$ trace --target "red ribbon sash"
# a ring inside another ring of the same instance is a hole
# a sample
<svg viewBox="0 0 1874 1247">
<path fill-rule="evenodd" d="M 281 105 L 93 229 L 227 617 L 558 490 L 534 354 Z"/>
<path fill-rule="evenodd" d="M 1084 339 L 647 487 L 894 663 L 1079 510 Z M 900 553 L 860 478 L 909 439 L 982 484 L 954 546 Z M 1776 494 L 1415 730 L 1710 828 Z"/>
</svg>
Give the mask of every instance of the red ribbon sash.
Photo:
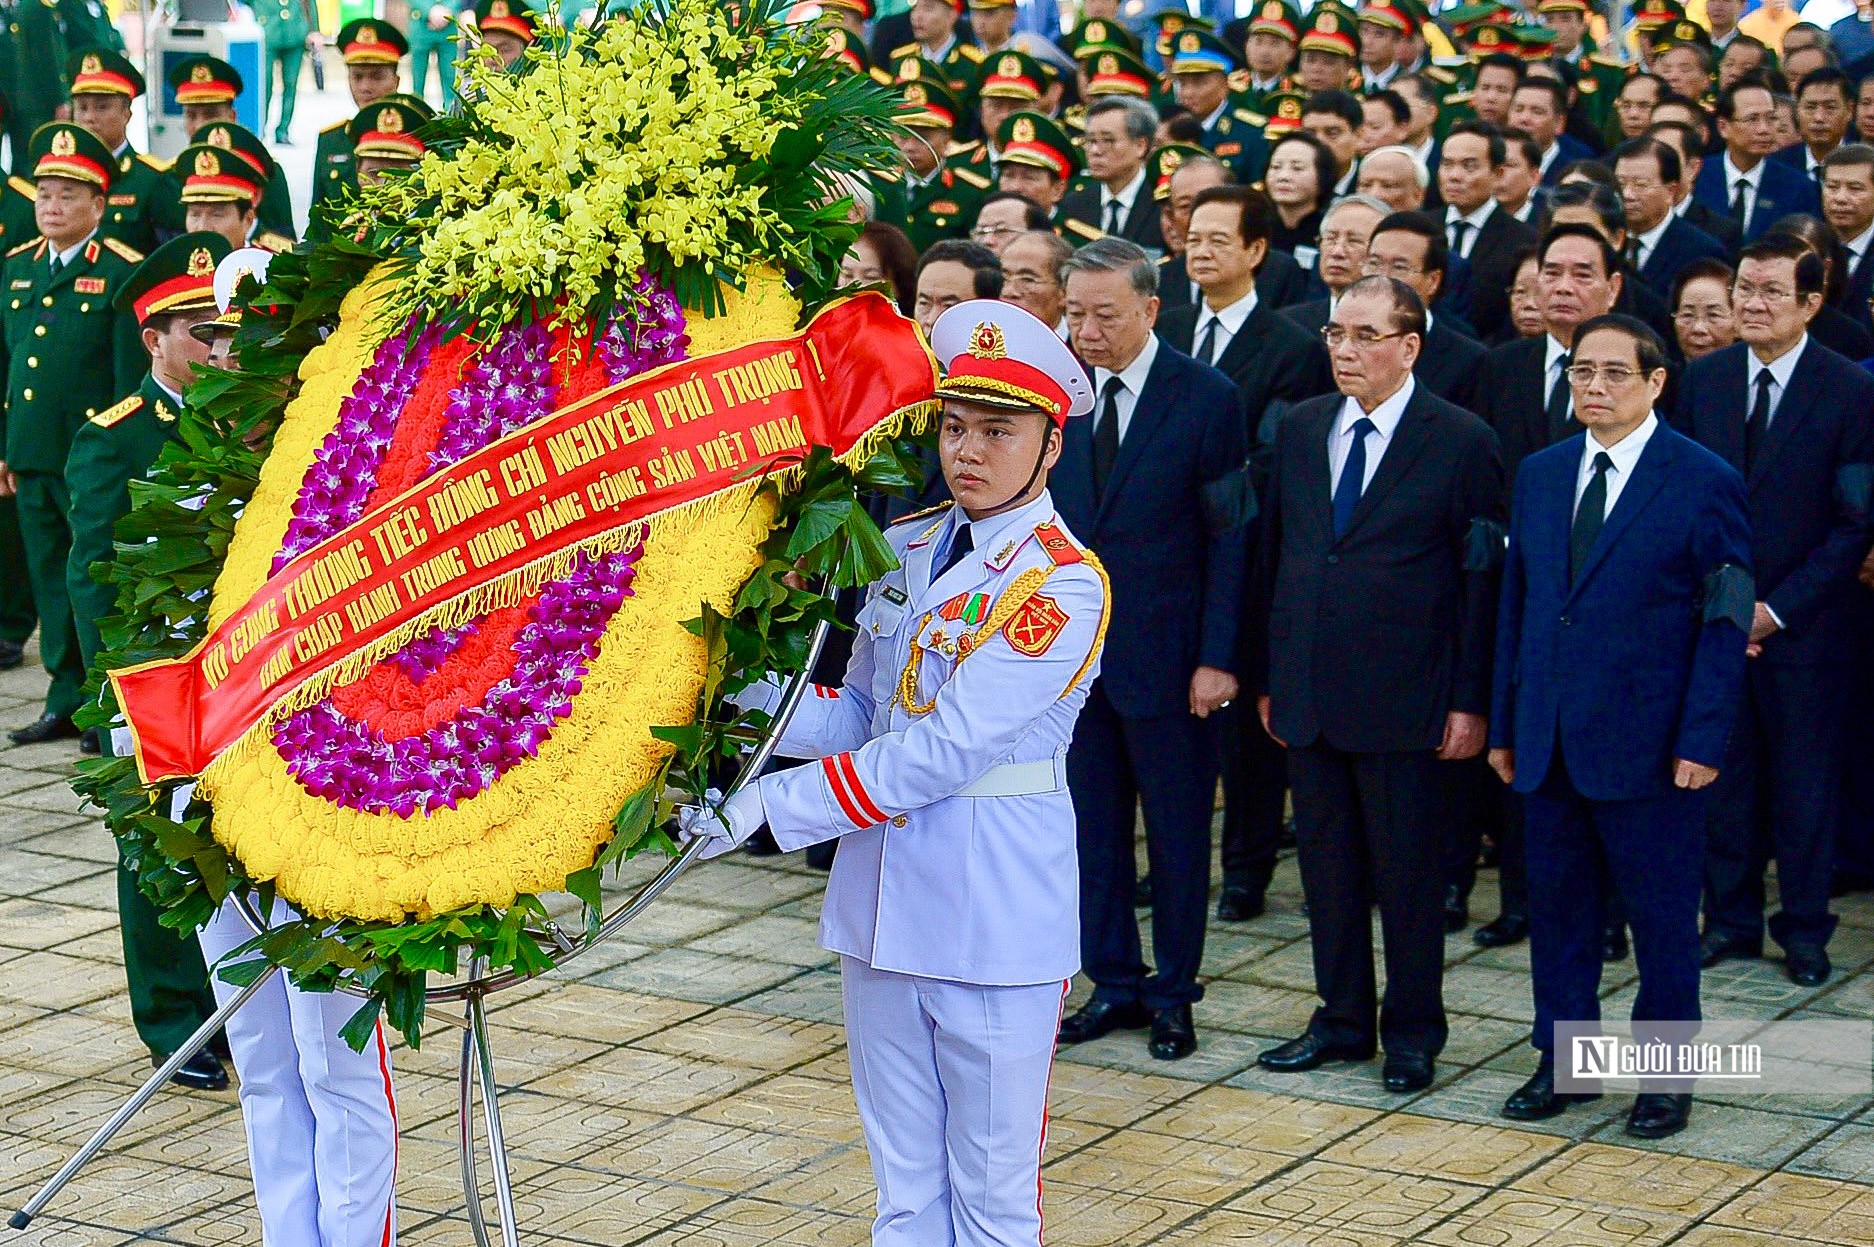
<svg viewBox="0 0 1874 1247">
<path fill-rule="evenodd" d="M 435 474 L 289 563 L 187 656 L 109 673 L 133 736 L 139 769 L 146 784 L 197 774 L 307 680 L 405 625 L 483 586 L 593 538 L 710 496 L 824 445 L 842 456 L 900 413 L 933 398 L 936 370 L 916 328 L 881 294 L 868 292 L 829 306 L 795 337 L 759 342 L 656 369 L 557 411 Z"/>
</svg>

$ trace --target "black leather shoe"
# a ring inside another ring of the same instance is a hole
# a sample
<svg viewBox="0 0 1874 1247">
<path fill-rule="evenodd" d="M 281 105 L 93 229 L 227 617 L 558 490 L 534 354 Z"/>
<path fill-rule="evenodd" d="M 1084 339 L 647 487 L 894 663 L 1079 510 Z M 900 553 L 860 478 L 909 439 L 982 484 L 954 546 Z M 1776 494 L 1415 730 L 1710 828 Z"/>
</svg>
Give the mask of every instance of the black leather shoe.
<svg viewBox="0 0 1874 1247">
<path fill-rule="evenodd" d="M 1602 961 L 1607 962 L 1614 962 L 1626 959 L 1630 950 L 1625 923 L 1609 927 L 1605 932 L 1602 949 Z"/>
<path fill-rule="evenodd" d="M 1152 884 L 1150 874 L 1138 878 L 1134 887 L 1133 905 L 1136 910 L 1149 910 L 1153 905 Z"/>
<path fill-rule="evenodd" d="M 1824 949 L 1812 947 L 1798 947 L 1786 950 L 1785 973 L 1791 982 L 1802 987 L 1817 987 L 1826 982 L 1833 968 Z"/>
<path fill-rule="evenodd" d="M 1468 914 L 1467 899 L 1456 885 L 1448 885 L 1445 891 L 1443 905 L 1444 922 L 1447 933 L 1453 933 L 1463 930 L 1468 924 L 1469 919 Z"/>
<path fill-rule="evenodd" d="M 1482 947 L 1491 948 L 1511 946 L 1526 941 L 1529 933 L 1529 919 L 1522 914 L 1508 913 L 1480 927 L 1473 934 L 1473 942 Z"/>
<path fill-rule="evenodd" d="M 10 670 L 20 667 L 24 660 L 24 647 L 21 642 L 5 639 L 0 639 L 0 670 Z"/>
<path fill-rule="evenodd" d="M 1690 1094 L 1642 1093 L 1637 1096 L 1629 1115 L 1625 1131 L 1628 1136 L 1645 1139 L 1662 1139 L 1684 1130 L 1688 1123 L 1692 1098 Z"/>
<path fill-rule="evenodd" d="M 1709 968 L 1728 960 L 1756 959 L 1762 955 L 1761 943 L 1752 944 L 1720 932 L 1712 931 L 1702 935 L 1700 942 L 1700 963 L 1702 967 Z"/>
<path fill-rule="evenodd" d="M 1221 890 L 1215 914 L 1219 921 L 1236 922 L 1248 921 L 1260 916 L 1265 912 L 1265 901 L 1262 893 L 1245 885 L 1225 885 Z"/>
<path fill-rule="evenodd" d="M 1295 1039 L 1264 1051 L 1258 1056 L 1258 1066 L 1278 1072 L 1303 1072 L 1312 1070 L 1328 1062 L 1360 1062 L 1370 1060 L 1376 1051 L 1373 1046 L 1334 1044 L 1309 1031 Z"/>
<path fill-rule="evenodd" d="M 1388 1091 L 1399 1094 L 1421 1091 L 1431 1086 L 1435 1076 L 1435 1063 L 1433 1057 L 1425 1053 L 1407 1052 L 1387 1055 L 1383 1065 L 1383 1082 Z"/>
<path fill-rule="evenodd" d="M 97 728 L 87 728 L 82 731 L 79 738 L 79 746 L 81 754 L 96 756 L 101 755 L 101 741 Z"/>
<path fill-rule="evenodd" d="M 7 734 L 9 741 L 16 746 L 36 744 L 77 737 L 80 733 L 70 717 L 56 715 L 48 712 L 31 724 Z"/>
<path fill-rule="evenodd" d="M 1153 1058 L 1164 1061 L 1179 1060 L 1191 1055 L 1197 1048 L 1191 1006 L 1185 1005 L 1153 1011 L 1151 1019 L 1148 1049 Z"/>
<path fill-rule="evenodd" d="M 1093 1040 L 1117 1030 L 1137 1030 L 1152 1024 L 1152 1015 L 1139 1003 L 1121 1004 L 1095 999 L 1061 1021 L 1057 1041 L 1062 1044 L 1075 1044 Z"/>
<path fill-rule="evenodd" d="M 1600 1093 L 1561 1093 L 1556 1091 L 1553 1066 L 1544 1066 L 1522 1086 L 1508 1097 L 1501 1111 L 1503 1117 L 1518 1121 L 1534 1121 L 1547 1119 L 1562 1114 L 1571 1104 L 1591 1102 L 1600 1098 Z"/>
<path fill-rule="evenodd" d="M 186 1061 L 171 1077 L 172 1082 L 185 1088 L 208 1091 L 222 1091 L 229 1087 L 229 1079 L 224 1064 L 210 1051 L 204 1048 Z M 159 1066 L 168 1058 L 152 1056 L 152 1066 Z"/>
</svg>

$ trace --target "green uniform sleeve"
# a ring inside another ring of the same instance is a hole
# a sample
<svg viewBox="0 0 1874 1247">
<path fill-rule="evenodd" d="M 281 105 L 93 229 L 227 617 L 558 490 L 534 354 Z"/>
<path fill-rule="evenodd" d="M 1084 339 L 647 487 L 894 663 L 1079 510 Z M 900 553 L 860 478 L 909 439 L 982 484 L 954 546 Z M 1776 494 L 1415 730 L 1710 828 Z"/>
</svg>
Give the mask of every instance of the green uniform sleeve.
<svg viewBox="0 0 1874 1247">
<path fill-rule="evenodd" d="M 71 543 L 66 568 L 67 587 L 83 665 L 89 671 L 101 646 L 98 621 L 115 610 L 115 587 L 101 584 L 91 576 L 92 565 L 112 557 L 114 524 L 129 508 L 128 483 L 132 475 L 131 465 L 118 451 L 118 431 L 87 422 L 75 435 L 66 468 Z"/>
</svg>

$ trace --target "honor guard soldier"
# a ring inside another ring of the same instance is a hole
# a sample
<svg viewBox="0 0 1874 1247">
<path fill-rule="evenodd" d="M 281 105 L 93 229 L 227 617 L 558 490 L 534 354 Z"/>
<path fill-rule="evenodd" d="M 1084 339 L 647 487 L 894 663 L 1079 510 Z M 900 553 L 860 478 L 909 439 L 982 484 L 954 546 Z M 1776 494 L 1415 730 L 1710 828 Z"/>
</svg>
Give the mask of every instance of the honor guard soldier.
<svg viewBox="0 0 1874 1247">
<path fill-rule="evenodd" d="M 1232 104 L 1230 77 L 1242 67 L 1234 51 L 1216 36 L 1205 30 L 1189 29 L 1176 35 L 1168 66 L 1178 104 L 1197 117 L 1203 128 L 1198 143 L 1230 167 L 1238 181 L 1247 184 L 1260 179 L 1267 160 L 1267 147 L 1261 132 L 1264 119 L 1259 113 Z"/>
<path fill-rule="evenodd" d="M 317 41 L 319 37 L 318 22 L 311 0 L 256 0 L 252 7 L 254 19 L 262 28 L 265 38 L 265 61 L 263 65 L 261 121 L 263 130 L 275 93 L 273 82 L 275 65 L 279 68 L 278 117 L 273 139 L 277 144 L 290 145 L 290 128 L 296 105 L 298 84 L 309 39 Z"/>
<path fill-rule="evenodd" d="M 902 102 L 896 118 L 903 128 L 898 140 L 906 171 L 904 182 L 905 215 L 902 225 L 913 246 L 921 253 L 939 240 L 964 237 L 986 190 L 986 179 L 971 171 L 945 165 L 943 157 L 951 144 L 957 119 L 958 102 L 941 79 L 900 82 L 898 89 Z"/>
<path fill-rule="evenodd" d="M 227 149 L 239 149 L 263 177 L 263 195 L 260 208 L 261 227 L 290 238 L 294 236 L 294 216 L 285 173 L 257 137 L 238 124 L 234 102 L 243 88 L 242 79 L 232 66 L 215 58 L 204 56 L 182 60 L 170 71 L 169 79 L 184 114 L 184 123 L 191 144 L 207 143 Z"/>
<path fill-rule="evenodd" d="M 1004 120 L 996 135 L 998 153 L 995 167 L 998 189 L 1022 194 L 1045 208 L 1057 223 L 1061 220 L 1057 209 L 1082 165 L 1080 152 L 1057 121 L 1035 112 L 1019 112 Z M 1070 238 L 1070 242 L 1085 242 L 1085 238 Z"/>
<path fill-rule="evenodd" d="M 1248 71 L 1248 82 L 1235 92 L 1235 100 L 1241 106 L 1266 116 L 1269 111 L 1265 101 L 1274 94 L 1292 89 L 1294 80 L 1290 73 L 1300 38 L 1302 19 L 1298 10 L 1286 0 L 1259 0 L 1247 22 L 1243 49 Z"/>
<path fill-rule="evenodd" d="M 75 54 L 68 63 L 73 120 L 99 138 L 117 161 L 101 234 L 119 239 L 140 251 L 153 250 L 159 238 L 182 231 L 181 215 L 172 180 L 166 176 L 170 162 L 135 150 L 127 139 L 133 101 L 145 91 L 145 79 L 132 63 L 120 53 L 94 47 Z"/>
<path fill-rule="evenodd" d="M 183 178 L 180 194 L 189 230 L 219 233 L 232 247 L 257 246 L 273 254 L 291 249 L 293 240 L 260 228 L 256 211 L 261 195 L 259 176 L 249 163 L 224 149 L 201 143 L 185 148 L 177 157 L 176 173 Z"/>
<path fill-rule="evenodd" d="M 410 48 L 403 34 L 391 25 L 372 19 L 359 19 L 346 24 L 338 33 L 337 44 L 346 68 L 347 82 L 355 108 L 362 110 L 399 90 L 399 64 Z M 320 131 L 316 145 L 309 221 L 319 223 L 319 208 L 357 188 L 356 174 L 348 121 L 340 121 Z M 309 223 L 308 236 L 316 241 L 321 235 L 320 229 Z"/>
<path fill-rule="evenodd" d="M 410 96 L 396 95 L 361 110 L 348 127 L 348 135 L 356 152 L 358 181 L 361 187 L 375 185 L 382 171 L 414 168 L 428 149 L 417 133 L 435 115 L 425 102 Z"/>
<path fill-rule="evenodd" d="M 78 736 L 70 717 L 79 704 L 84 674 L 67 587 L 66 567 L 70 545 L 65 469 L 72 438 L 89 419 L 135 389 L 148 367 L 133 315 L 115 313 L 111 301 L 143 255 L 119 240 L 99 236 L 116 163 L 100 140 L 76 124 L 55 121 L 36 131 L 26 154 L 36 191 L 35 214 L 41 237 L 13 248 L 0 271 L 6 286 L 0 312 L 6 380 L 4 468 L 0 470 L 0 490 L 15 492 L 27 572 L 40 621 L 40 652 L 51 679 L 40 719 L 8 735 L 16 745 Z"/>
<path fill-rule="evenodd" d="M 234 122 L 217 120 L 191 135 L 190 146 L 211 146 L 245 163 L 260 180 L 259 198 L 255 203 L 258 244 L 275 251 L 290 250 L 294 240 L 293 217 L 284 170 L 273 158 L 257 135 Z M 258 241 L 261 234 L 266 235 L 267 241 Z M 180 170 L 185 180 L 188 171 Z"/>
<path fill-rule="evenodd" d="M 482 42 L 498 56 L 504 66 L 511 67 L 520 60 L 526 49 L 538 36 L 536 14 L 526 0 L 480 0 L 475 11 Z"/>
<path fill-rule="evenodd" d="M 120 285 L 111 302 L 117 313 L 135 317 L 149 366 L 136 393 L 92 416 L 74 435 L 65 474 L 72 537 L 66 575 L 84 666 L 90 670 L 100 650 L 99 619 L 116 614 L 117 586 L 96 577 L 112 558 L 115 523 L 130 511 L 129 481 L 145 477 L 166 443 L 176 438 L 184 390 L 193 380 L 192 365 L 207 361 L 208 347 L 192 335 L 192 326 L 215 315 L 213 286 L 216 264 L 230 249 L 218 234 L 196 233 L 180 235 L 156 250 Z M 216 1007 L 198 942 L 160 924 L 158 910 L 139 888 L 136 873 L 119 861 L 116 887 L 132 1019 L 155 1064 L 161 1064 L 212 1015 Z M 211 1049 L 203 1048 L 178 1070 L 172 1080 L 191 1089 L 222 1090 L 229 1084 L 225 1068 Z"/>
<path fill-rule="evenodd" d="M 820 925 L 823 947 L 839 954 L 854 1091 L 879 1190 L 872 1239 L 878 1247 L 979 1246 L 1040 1242 L 1039 1168 L 1045 1141 L 1046 1093 L 1062 1001 L 1079 964 L 1079 905 L 1073 806 L 1064 779 L 1066 750 L 1098 665 L 1110 603 L 1103 570 L 1060 521 L 1046 486 L 1067 419 L 1092 410 L 1092 387 L 1075 357 L 1042 321 L 1005 302 L 972 299 L 945 312 L 932 327 L 933 350 L 947 365 L 938 443 L 942 471 L 957 503 L 901 521 L 886 534 L 900 565 L 875 586 L 857 618 L 857 635 L 843 684 L 802 700 L 781 738 L 780 753 L 818 761 L 763 776 L 716 808 L 685 810 L 683 836 L 712 838 L 705 857 L 729 850 L 765 824 L 784 850 L 840 838 Z"/>
</svg>

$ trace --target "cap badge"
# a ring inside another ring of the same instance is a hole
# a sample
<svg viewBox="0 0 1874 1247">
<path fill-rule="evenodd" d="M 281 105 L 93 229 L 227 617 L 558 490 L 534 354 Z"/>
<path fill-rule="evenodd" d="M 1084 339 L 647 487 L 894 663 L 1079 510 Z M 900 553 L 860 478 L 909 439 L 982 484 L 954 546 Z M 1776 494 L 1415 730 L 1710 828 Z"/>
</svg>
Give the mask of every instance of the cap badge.
<svg viewBox="0 0 1874 1247">
<path fill-rule="evenodd" d="M 1181 167 L 1183 160 L 1183 154 L 1175 149 L 1166 148 L 1162 153 L 1160 159 L 1160 168 L 1165 175 L 1169 175 Z"/>
<path fill-rule="evenodd" d="M 220 175 L 221 169 L 219 160 L 215 154 L 207 151 L 198 153 L 194 163 L 194 172 L 197 176 L 206 177 L 216 177 Z"/>
<path fill-rule="evenodd" d="M 103 71 L 100 57 L 94 54 L 88 54 L 82 59 L 81 73 L 88 75 L 94 75 Z"/>
<path fill-rule="evenodd" d="M 197 248 L 191 254 L 186 275 L 194 278 L 211 277 L 215 269 L 215 264 L 210 251 L 206 248 Z"/>
<path fill-rule="evenodd" d="M 928 93 L 921 83 L 913 83 L 906 86 L 903 94 L 906 102 L 911 105 L 918 107 L 925 107 L 928 103 Z"/>
<path fill-rule="evenodd" d="M 1320 33 L 1327 34 L 1333 34 L 1338 33 L 1339 23 L 1336 15 L 1329 13 L 1323 13 L 1318 20 L 1317 28 Z"/>
<path fill-rule="evenodd" d="M 1202 46 L 1199 36 L 1194 32 L 1187 32 L 1180 37 L 1178 44 L 1178 50 L 1182 53 L 1194 53 L 1200 51 Z"/>
<path fill-rule="evenodd" d="M 379 42 L 379 36 L 373 25 L 363 25 L 357 33 L 356 42 L 360 44 L 375 44 Z"/>
<path fill-rule="evenodd" d="M 966 352 L 973 358 L 992 360 L 1007 359 L 1006 342 L 1004 332 L 1000 325 L 990 322 L 981 322 L 974 326 Z"/>
<path fill-rule="evenodd" d="M 218 126 L 210 130 L 207 137 L 208 144 L 226 150 L 233 150 L 233 142 L 231 132 L 224 127 Z"/>
<path fill-rule="evenodd" d="M 377 128 L 380 132 L 388 134 L 397 134 L 403 132 L 403 119 L 399 111 L 393 107 L 380 110 L 377 120 Z"/>
<path fill-rule="evenodd" d="M 1003 57 L 998 61 L 997 74 L 1003 77 L 1019 77 L 1023 71 L 1019 58 L 1011 55 Z"/>
<path fill-rule="evenodd" d="M 493 0 L 490 7 L 490 16 L 494 18 L 506 18 L 511 16 L 507 0 Z"/>
<path fill-rule="evenodd" d="M 199 84 L 206 83 L 212 83 L 214 79 L 211 67 L 205 63 L 199 63 L 193 67 L 190 76 L 191 82 Z"/>
<path fill-rule="evenodd" d="M 1116 57 L 1111 54 L 1104 54 L 1098 59 L 1097 73 L 1101 75 L 1116 75 L 1119 71 L 1119 65 Z"/>
<path fill-rule="evenodd" d="M 1036 140 L 1036 131 L 1032 120 L 1025 117 L 1019 117 L 1015 120 L 1011 133 L 1012 141 L 1020 143 L 1030 143 Z"/>
<path fill-rule="evenodd" d="M 60 157 L 68 157 L 74 155 L 76 151 L 75 139 L 71 131 L 61 129 L 52 136 L 50 144 L 50 154 Z"/>
</svg>

